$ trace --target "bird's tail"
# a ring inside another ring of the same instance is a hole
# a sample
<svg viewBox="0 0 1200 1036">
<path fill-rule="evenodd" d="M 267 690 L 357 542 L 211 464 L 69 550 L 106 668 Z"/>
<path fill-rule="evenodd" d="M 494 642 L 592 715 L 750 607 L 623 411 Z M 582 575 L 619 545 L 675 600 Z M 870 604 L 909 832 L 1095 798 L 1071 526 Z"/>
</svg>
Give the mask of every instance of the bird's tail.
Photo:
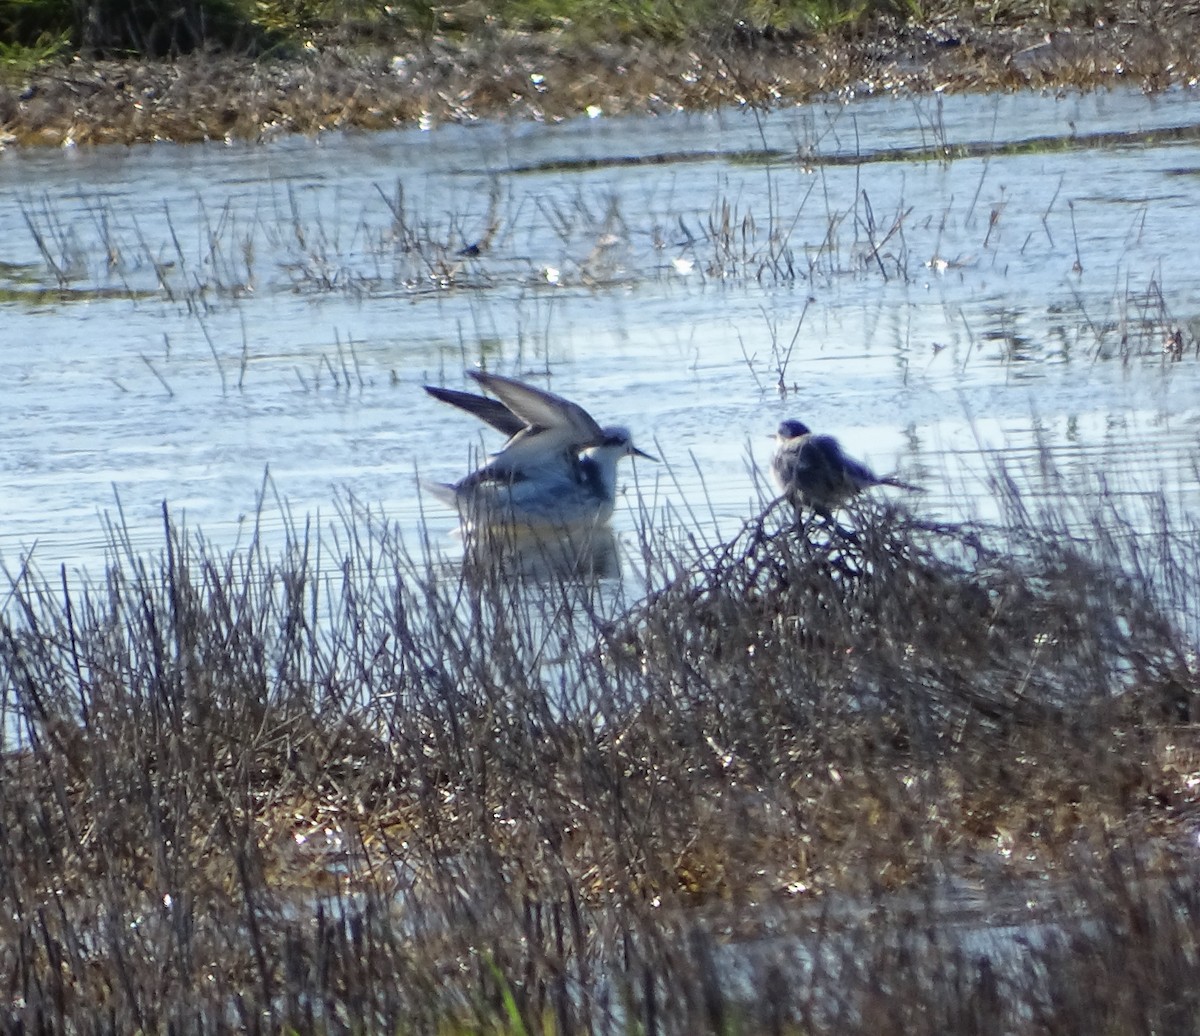
<svg viewBox="0 0 1200 1036">
<path fill-rule="evenodd" d="M 419 484 L 421 489 L 451 507 L 457 509 L 459 504 L 455 486 L 449 483 L 433 482 L 420 479 Z"/>
<path fill-rule="evenodd" d="M 924 487 L 909 483 L 892 476 L 887 476 L 879 479 L 880 484 L 902 489 L 913 492 L 925 492 Z"/>
</svg>

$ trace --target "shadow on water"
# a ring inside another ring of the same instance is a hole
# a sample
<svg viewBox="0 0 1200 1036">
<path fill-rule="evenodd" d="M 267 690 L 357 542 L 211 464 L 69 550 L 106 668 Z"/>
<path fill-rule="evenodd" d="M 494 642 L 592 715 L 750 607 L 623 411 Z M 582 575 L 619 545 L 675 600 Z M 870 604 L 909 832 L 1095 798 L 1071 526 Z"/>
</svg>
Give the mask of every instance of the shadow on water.
<svg viewBox="0 0 1200 1036">
<path fill-rule="evenodd" d="M 616 538 L 610 527 L 599 526 L 568 532 L 521 530 L 486 530 L 483 535 L 474 535 L 464 547 L 464 566 L 502 578 L 540 583 L 559 582 L 566 580 L 617 579 L 621 574 L 621 559 Z"/>
</svg>

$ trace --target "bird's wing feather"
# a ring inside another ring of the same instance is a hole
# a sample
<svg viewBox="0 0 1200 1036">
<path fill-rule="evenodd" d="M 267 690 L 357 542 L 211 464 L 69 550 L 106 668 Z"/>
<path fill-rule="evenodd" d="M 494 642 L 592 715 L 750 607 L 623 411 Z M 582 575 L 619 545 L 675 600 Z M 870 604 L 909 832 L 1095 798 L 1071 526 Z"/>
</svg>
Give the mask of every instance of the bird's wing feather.
<svg viewBox="0 0 1200 1036">
<path fill-rule="evenodd" d="M 847 478 L 859 489 L 871 487 L 880 483 L 881 479 L 862 463 L 849 457 L 843 457 L 843 469 Z"/>
<path fill-rule="evenodd" d="M 597 423 L 582 407 L 557 395 L 506 377 L 481 371 L 468 371 L 469 375 L 484 388 L 496 395 L 507 408 L 530 425 L 547 429 L 570 429 L 570 440 L 580 448 L 601 443 L 604 434 Z"/>
<path fill-rule="evenodd" d="M 512 411 L 502 402 L 488 397 L 447 388 L 425 385 L 425 391 L 438 400 L 455 406 L 479 418 L 510 438 L 524 431 L 527 427 L 527 422 Z"/>
<path fill-rule="evenodd" d="M 831 475 L 835 474 L 851 484 L 856 491 L 879 484 L 880 480 L 865 464 L 847 455 L 836 438 L 826 435 L 810 437 L 809 443 L 813 449 L 821 451 L 823 463 L 830 469 Z"/>
<path fill-rule="evenodd" d="M 524 470 L 519 467 L 506 467 L 498 465 L 493 460 L 478 468 L 460 480 L 455 485 L 455 489 L 460 492 L 473 490 L 491 484 L 497 484 L 501 486 L 511 486 L 528 479 L 530 475 Z"/>
<path fill-rule="evenodd" d="M 578 448 L 568 429 L 543 429 L 524 431 L 509 441 L 501 451 L 493 455 L 480 470 L 480 474 L 493 479 L 520 477 L 547 477 L 569 474 L 578 459 Z"/>
<path fill-rule="evenodd" d="M 425 386 L 426 391 L 433 397 L 470 413 L 508 436 L 508 441 L 470 478 L 476 481 L 497 481 L 525 477 L 535 471 L 544 474 L 565 471 L 574 458 L 578 431 L 573 425 L 549 427 L 531 423 L 515 412 L 502 400 L 441 387 Z M 482 378 L 480 384 L 488 385 Z"/>
</svg>

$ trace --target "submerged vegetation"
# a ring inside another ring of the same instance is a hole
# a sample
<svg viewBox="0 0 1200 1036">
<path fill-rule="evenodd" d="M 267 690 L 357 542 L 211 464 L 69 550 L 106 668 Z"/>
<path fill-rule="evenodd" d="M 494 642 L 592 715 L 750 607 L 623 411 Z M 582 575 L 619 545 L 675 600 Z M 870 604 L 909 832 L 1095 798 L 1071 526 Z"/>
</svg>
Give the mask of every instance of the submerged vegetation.
<svg viewBox="0 0 1200 1036">
<path fill-rule="evenodd" d="M 0 958 L 6 1027 L 43 1031 L 165 1031 L 747 1033 L 1176 1031 L 1200 1009 L 1194 981 L 1200 913 L 1195 877 L 1200 688 L 1195 642 L 1196 530 L 1169 526 L 1148 544 L 1101 498 L 1093 510 L 1032 515 L 1004 476 L 1005 526 L 931 525 L 894 510 L 855 510 L 853 534 L 769 509 L 728 543 L 702 543 L 691 525 L 648 514 L 633 550 L 641 584 L 562 575 L 533 582 L 478 558 L 460 567 L 408 549 L 379 517 L 349 510 L 327 536 L 297 530 L 277 557 L 258 542 L 221 553 L 164 518 L 165 548 L 157 559 L 135 554 L 116 525 L 106 575 L 97 583 L 12 570 L 0 635 L 4 747 L 0 785 Z"/>
<path fill-rule="evenodd" d="M 365 0 L 145 0 L 131 5 L 125 0 L 0 0 L 0 141 L 25 145 L 241 138 L 349 127 L 375 128 L 502 115 L 553 120 L 590 112 L 660 111 L 734 105 L 769 107 L 847 92 L 1101 86 L 1124 82 L 1155 90 L 1194 82 L 1199 73 L 1196 22 L 1188 3 L 1157 3 L 1150 19 L 1135 0 L 1033 4 L 1010 0 L 984 4 L 925 0 L 742 0 L 731 5 L 704 0 L 507 0 L 497 3 L 370 3 Z"/>
</svg>

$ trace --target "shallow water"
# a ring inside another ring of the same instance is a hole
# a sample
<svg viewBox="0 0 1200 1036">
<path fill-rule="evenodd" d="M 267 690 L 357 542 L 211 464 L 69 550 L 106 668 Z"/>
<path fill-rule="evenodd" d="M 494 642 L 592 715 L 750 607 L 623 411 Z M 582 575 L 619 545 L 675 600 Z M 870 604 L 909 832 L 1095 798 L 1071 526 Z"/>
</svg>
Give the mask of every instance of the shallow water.
<svg viewBox="0 0 1200 1036">
<path fill-rule="evenodd" d="M 471 419 L 423 395 L 423 382 L 465 387 L 462 369 L 476 365 L 536 380 L 581 403 L 604 423 L 626 423 L 667 465 L 626 465 L 616 531 L 633 528 L 632 498 L 687 513 L 710 535 L 730 535 L 758 504 L 753 469 L 770 455 L 769 433 L 787 415 L 839 435 L 851 453 L 929 487 L 915 505 L 936 517 L 994 514 L 986 473 L 998 456 L 1025 472 L 1030 495 L 1082 492 L 1102 472 L 1116 494 L 1160 489 L 1181 515 L 1200 504 L 1197 446 L 1200 441 L 1200 288 L 1183 260 L 1200 234 L 1200 96 L 1183 91 L 1150 97 L 1131 91 L 1078 96 L 874 98 L 778 111 L 572 121 L 558 125 L 494 123 L 246 145 L 159 146 L 0 154 L 0 375 L 7 390 L 0 414 L 0 558 L 11 568 L 31 551 L 41 570 L 101 566 L 106 536 L 101 515 L 120 506 L 134 546 L 159 547 L 163 506 L 220 545 L 246 541 L 265 484 L 261 529 L 270 537 L 311 515 L 322 527 L 351 496 L 415 534 L 425 512 L 432 534 L 453 552 L 453 517 L 417 492 L 416 477 L 455 480 L 481 442 Z M 1043 448 L 1063 478 L 1042 478 Z M 1168 356 L 1176 330 L 1184 355 Z"/>
</svg>

